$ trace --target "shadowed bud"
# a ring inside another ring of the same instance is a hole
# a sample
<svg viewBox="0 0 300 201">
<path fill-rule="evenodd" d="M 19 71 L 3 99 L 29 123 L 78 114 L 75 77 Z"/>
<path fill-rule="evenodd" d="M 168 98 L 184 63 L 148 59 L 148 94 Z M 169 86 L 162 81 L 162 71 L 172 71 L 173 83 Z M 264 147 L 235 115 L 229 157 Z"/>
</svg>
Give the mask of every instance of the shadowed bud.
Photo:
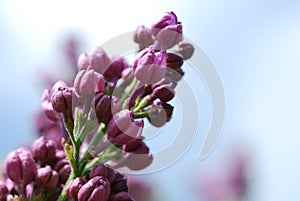
<svg viewBox="0 0 300 201">
<path fill-rule="evenodd" d="M 134 199 L 126 192 L 120 192 L 116 194 L 111 197 L 110 201 L 134 201 Z"/>
<path fill-rule="evenodd" d="M 43 163 L 45 163 L 53 161 L 55 159 L 56 147 L 56 143 L 53 141 L 43 136 L 38 139 L 34 141 L 31 147 L 32 152 L 33 156 L 35 159 L 40 161 Z"/>
<path fill-rule="evenodd" d="M 94 98 L 96 114 L 98 121 L 98 122 L 102 122 L 106 124 L 111 120 L 113 114 L 119 111 L 120 106 L 114 97 L 107 95 L 106 95 L 103 93 L 97 93 Z"/>
<path fill-rule="evenodd" d="M 6 197 L 8 193 L 8 189 L 5 183 L 1 181 L 0 182 L 0 201 L 6 201 Z"/>
<path fill-rule="evenodd" d="M 37 169 L 35 162 L 29 149 L 25 148 L 26 147 L 22 147 L 18 149 L 9 153 L 5 161 L 5 168 L 6 174 L 10 180 L 11 179 L 14 182 L 20 184 L 26 185 L 33 181 L 35 177 Z"/>
<path fill-rule="evenodd" d="M 110 193 L 110 184 L 107 179 L 104 178 L 99 176 L 97 176 L 91 179 L 79 189 L 78 194 L 78 200 L 81 201 L 107 201 L 109 197 Z"/>
<path fill-rule="evenodd" d="M 120 57 L 118 57 L 114 59 L 113 58 L 111 63 L 108 67 L 103 74 L 103 75 L 107 81 L 108 80 L 114 82 L 120 78 L 121 78 L 122 74 L 123 73 L 121 72 L 129 66 L 127 62 L 124 58 Z"/>
<path fill-rule="evenodd" d="M 145 143 L 140 139 L 138 139 L 126 145 L 123 145 L 123 151 L 132 153 L 137 154 L 147 154 L 149 153 L 149 149 Z"/>
<path fill-rule="evenodd" d="M 180 54 L 181 56 L 182 54 L 183 59 L 186 60 L 190 58 L 192 56 L 194 52 L 194 46 L 191 44 L 187 42 L 180 42 L 178 45 L 178 50 L 175 51 Z"/>
<path fill-rule="evenodd" d="M 166 76 L 167 77 L 169 77 L 173 82 L 177 82 L 181 80 L 184 75 L 184 71 L 180 68 L 179 69 L 175 71 L 172 69 L 167 69 Z"/>
<path fill-rule="evenodd" d="M 164 76 L 166 72 L 166 52 L 164 51 L 156 52 L 153 50 L 149 48 L 147 48 L 140 52 L 136 57 L 132 67 L 134 72 L 134 76 L 140 81 L 145 84 L 152 84 L 157 82 L 164 77 Z"/>
<path fill-rule="evenodd" d="M 151 95 L 152 98 L 158 98 L 163 102 L 167 102 L 173 99 L 175 95 L 174 87 L 175 87 L 174 83 L 168 83 L 170 84 L 166 84 L 156 87 L 153 91 Z"/>
<path fill-rule="evenodd" d="M 174 107 L 167 103 L 159 102 L 152 105 L 151 105 L 150 109 L 150 113 L 148 119 L 151 124 L 157 127 L 161 127 L 162 126 L 171 119 Z"/>
<path fill-rule="evenodd" d="M 111 63 L 110 59 L 105 52 L 101 47 L 96 47 L 95 49 L 90 52 L 88 57 L 89 65 L 90 65 L 92 69 L 101 74 L 103 74 L 106 70 L 110 64 Z"/>
<path fill-rule="evenodd" d="M 51 190 L 56 188 L 58 184 L 59 180 L 59 176 L 57 172 L 51 169 L 51 167 L 47 165 L 47 166 L 44 167 L 37 170 L 37 174 L 35 180 L 36 186 L 37 184 L 40 188 L 41 187 Z"/>
<path fill-rule="evenodd" d="M 133 112 L 126 109 L 124 109 L 119 112 L 115 114 L 114 114 L 107 127 L 107 136 L 108 138 L 112 143 L 121 145 L 130 143 L 132 141 L 137 138 L 140 138 L 144 124 L 143 120 L 134 121 L 133 116 Z"/>
<path fill-rule="evenodd" d="M 124 82 L 125 82 L 127 86 L 129 84 L 133 81 L 134 77 L 134 76 L 132 68 L 127 68 L 123 70 L 121 74 L 122 77 Z"/>
<path fill-rule="evenodd" d="M 150 29 L 142 25 L 139 25 L 134 33 L 134 37 L 133 35 L 134 42 L 135 42 L 140 45 L 139 46 L 141 50 L 146 48 L 153 44 L 154 40 L 153 36 Z"/>
<path fill-rule="evenodd" d="M 115 179 L 111 185 L 111 191 L 115 193 L 122 192 L 128 192 L 127 178 L 122 174 L 118 172 L 117 171 L 115 175 Z"/>
<path fill-rule="evenodd" d="M 71 167 L 67 158 L 63 158 L 65 159 L 58 160 L 54 166 L 54 169 L 57 173 L 58 171 L 59 177 L 59 182 L 62 184 L 64 184 L 67 180 L 71 172 Z"/>
<path fill-rule="evenodd" d="M 101 176 L 108 179 L 108 180 L 111 184 L 116 178 L 116 176 L 114 170 L 111 168 L 102 163 L 99 164 L 95 167 L 93 169 L 90 173 L 89 175 L 91 179 L 92 178 L 97 176 Z"/>
<path fill-rule="evenodd" d="M 79 177 L 76 178 L 70 182 L 67 188 L 66 193 L 67 197 L 70 199 L 77 200 L 78 196 L 78 193 L 81 187 L 87 182 L 85 178 Z"/>
<path fill-rule="evenodd" d="M 74 83 L 75 92 L 80 96 L 87 96 L 92 95 L 98 92 L 103 92 L 105 88 L 105 81 L 103 76 L 92 69 L 90 68 L 86 69 L 88 70 L 80 70 L 76 76 Z"/>
<path fill-rule="evenodd" d="M 72 108 L 73 90 L 70 88 L 63 87 L 59 87 L 58 90 L 53 93 L 51 98 L 52 100 L 52 104 L 54 111 L 58 112 L 59 113 L 63 113 L 65 117 L 73 118 L 72 117 Z"/>
<path fill-rule="evenodd" d="M 182 56 L 179 55 L 179 54 L 171 52 L 168 52 L 166 55 L 166 65 L 167 67 L 172 69 L 175 70 L 179 69 L 183 64 L 183 60 Z"/>
</svg>

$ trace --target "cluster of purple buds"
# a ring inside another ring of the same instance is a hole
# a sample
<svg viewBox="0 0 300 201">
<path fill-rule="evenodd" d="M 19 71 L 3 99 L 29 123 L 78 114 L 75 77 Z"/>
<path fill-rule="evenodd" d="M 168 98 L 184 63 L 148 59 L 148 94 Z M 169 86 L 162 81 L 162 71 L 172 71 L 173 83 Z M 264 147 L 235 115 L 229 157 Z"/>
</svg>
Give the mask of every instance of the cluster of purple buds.
<svg viewBox="0 0 300 201">
<path fill-rule="evenodd" d="M 172 12 L 168 12 L 156 23 L 149 28 L 140 25 L 134 34 L 133 39 L 139 46 L 138 52 L 131 66 L 124 57 L 109 56 L 101 47 L 97 47 L 88 53 L 84 52 L 78 58 L 77 63 L 78 71 L 73 82 L 73 86 L 69 86 L 63 81 L 56 82 L 51 89 L 45 90 L 42 96 L 42 107 L 44 114 L 38 117 L 37 126 L 42 136 L 32 144 L 31 149 L 21 148 L 9 154 L 5 163 L 5 180 L 0 183 L 0 201 L 7 198 L 20 196 L 26 199 L 39 196 L 44 200 L 58 199 L 62 201 L 68 200 L 89 201 L 95 200 L 112 201 L 127 201 L 134 200 L 129 196 L 125 176 L 111 169 L 125 167 L 135 171 L 143 169 L 152 163 L 153 157 L 143 137 L 144 119 L 148 120 L 153 126 L 160 127 L 171 119 L 174 108 L 170 102 L 175 96 L 175 89 L 184 74 L 182 68 L 184 61 L 192 56 L 194 49 L 192 45 L 186 42 L 182 42 L 182 25 L 177 20 L 177 16 Z M 169 49 L 177 45 L 177 49 Z"/>
<path fill-rule="evenodd" d="M 78 177 L 71 181 L 67 187 L 66 194 L 69 200 L 76 201 L 134 201 L 128 193 L 127 179 L 124 175 L 101 163 L 92 169 L 89 175 L 82 177 Z"/>
<path fill-rule="evenodd" d="M 54 200 L 58 198 L 60 192 L 69 176 L 71 171 L 71 167 L 66 157 L 65 152 L 57 148 L 56 142 L 45 137 L 41 137 L 32 143 L 31 149 L 24 147 L 22 147 L 9 153 L 4 164 L 4 180 L 0 182 L 0 200 L 11 200 L 8 198 L 14 198 L 21 197 L 25 200 L 31 199 L 34 197 L 39 197 L 43 200 Z M 64 167 L 58 168 L 58 164 L 65 159 L 66 163 Z"/>
</svg>

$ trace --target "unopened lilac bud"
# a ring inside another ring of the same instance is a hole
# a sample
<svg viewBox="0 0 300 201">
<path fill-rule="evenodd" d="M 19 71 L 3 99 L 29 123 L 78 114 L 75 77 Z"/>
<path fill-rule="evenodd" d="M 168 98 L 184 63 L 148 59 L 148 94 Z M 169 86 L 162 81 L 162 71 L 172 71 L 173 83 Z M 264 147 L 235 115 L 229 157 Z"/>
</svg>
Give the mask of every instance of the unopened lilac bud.
<svg viewBox="0 0 300 201">
<path fill-rule="evenodd" d="M 158 22 L 152 25 L 151 29 L 154 36 L 156 40 L 164 49 L 171 48 L 182 40 L 182 25 L 177 21 L 177 17 L 174 12 L 167 12 Z"/>
<path fill-rule="evenodd" d="M 179 69 L 183 64 L 183 60 L 182 56 L 176 53 L 170 52 L 169 51 L 166 55 L 167 57 L 166 61 L 166 65 L 167 67 L 172 69 L 175 70 Z"/>
<path fill-rule="evenodd" d="M 65 158 L 61 160 L 58 160 L 54 166 L 54 169 L 57 173 L 58 171 L 59 177 L 59 182 L 62 184 L 64 184 L 67 180 L 71 172 L 71 167 L 67 158 Z"/>
<path fill-rule="evenodd" d="M 91 67 L 93 69 L 97 72 L 101 74 L 103 74 L 111 63 L 110 59 L 107 55 L 105 51 L 100 47 L 97 47 L 89 53 L 88 60 Z"/>
<path fill-rule="evenodd" d="M 63 88 L 59 87 L 57 91 L 54 92 L 51 98 L 52 100 L 52 104 L 54 111 L 58 112 L 59 113 L 63 113 L 65 117 L 73 118 L 72 117 L 72 108 L 73 90 L 70 88 Z"/>
<path fill-rule="evenodd" d="M 103 75 L 105 78 L 105 79 L 113 82 L 119 79 L 122 75 L 122 71 L 127 68 L 129 66 L 126 60 L 122 57 L 118 57 L 114 59 L 113 58 L 111 63 L 108 67 L 104 72 Z"/>
<path fill-rule="evenodd" d="M 110 193 L 110 184 L 107 179 L 104 178 L 99 176 L 96 176 L 88 181 L 87 183 L 82 186 L 78 192 L 78 201 L 107 201 L 109 197 Z"/>
<path fill-rule="evenodd" d="M 164 51 L 156 52 L 153 50 L 149 48 L 147 48 L 139 53 L 136 57 L 132 67 L 134 72 L 135 77 L 140 81 L 145 84 L 152 84 L 157 82 L 164 77 L 164 76 L 166 72 L 166 52 Z"/>
<path fill-rule="evenodd" d="M 123 70 L 121 75 L 124 82 L 125 84 L 126 82 L 126 85 L 130 84 L 133 80 L 134 78 L 133 69 L 131 68 L 127 68 Z"/>
<path fill-rule="evenodd" d="M 29 149 L 25 148 L 26 147 L 22 147 L 18 149 L 9 153 L 5 161 L 5 166 L 6 174 L 13 182 L 21 184 L 26 185 L 33 181 L 35 177 L 37 169 L 35 162 Z"/>
<path fill-rule="evenodd" d="M 6 201 L 6 197 L 9 191 L 8 190 L 7 186 L 4 182 L 0 181 L 0 201 Z"/>
<path fill-rule="evenodd" d="M 138 26 L 135 32 L 133 37 L 134 41 L 135 42 L 139 44 L 140 49 L 146 49 L 144 48 L 148 47 L 153 44 L 154 40 L 153 36 L 150 29 L 142 25 Z"/>
<path fill-rule="evenodd" d="M 174 89 L 176 85 L 173 83 L 168 83 L 170 84 L 166 84 L 158 86 L 154 89 L 151 95 L 154 98 L 158 98 L 163 102 L 167 102 L 173 99 L 175 95 L 175 93 Z"/>
<path fill-rule="evenodd" d="M 179 69 L 175 71 L 172 69 L 167 69 L 166 76 L 167 77 L 168 77 L 175 82 L 177 82 L 181 80 L 184 75 L 184 71 L 180 68 Z"/>
<path fill-rule="evenodd" d="M 103 76 L 92 69 L 90 68 L 86 69 L 88 70 L 80 70 L 76 76 L 74 83 L 75 92 L 80 96 L 87 96 L 92 95 L 98 92 L 103 92 L 105 88 L 105 81 Z"/>
<path fill-rule="evenodd" d="M 161 102 L 153 104 L 150 108 L 150 113 L 148 119 L 151 124 L 157 127 L 161 127 L 162 126 L 171 119 L 174 107 L 171 105 L 167 103 L 166 103 Z"/>
<path fill-rule="evenodd" d="M 40 188 L 41 187 L 51 190 L 55 188 L 58 184 L 59 180 L 59 176 L 57 172 L 56 171 L 51 169 L 51 167 L 47 165 L 47 166 L 44 167 L 37 170 L 37 174 L 35 180 L 36 186 L 37 184 Z"/>
<path fill-rule="evenodd" d="M 183 59 L 186 60 L 188 59 L 193 55 L 194 51 L 194 47 L 191 43 L 185 42 L 180 42 L 178 45 L 178 50 L 175 51 L 180 54 L 181 56 L 182 54 Z"/>
<path fill-rule="evenodd" d="M 89 65 L 88 56 L 89 55 L 85 52 L 83 52 L 83 54 L 82 52 L 78 58 L 77 62 L 77 66 L 79 70 L 87 69 Z"/>
<path fill-rule="evenodd" d="M 115 175 L 115 179 L 111 185 L 111 191 L 115 193 L 122 192 L 122 191 L 127 192 L 128 192 L 127 178 L 122 174 L 118 172 L 117 171 Z"/>
<path fill-rule="evenodd" d="M 76 200 L 78 199 L 78 193 L 81 187 L 87 182 L 85 178 L 79 177 L 76 178 L 70 182 L 67 188 L 66 193 L 66 194 L 69 199 Z"/>
<path fill-rule="evenodd" d="M 149 153 L 149 149 L 145 143 L 140 139 L 138 139 L 126 145 L 123 145 L 123 151 L 132 153 L 137 154 L 147 154 Z"/>
<path fill-rule="evenodd" d="M 38 139 L 34 141 L 31 147 L 32 152 L 33 156 L 36 160 L 43 162 L 41 163 L 46 163 L 54 160 L 55 159 L 56 147 L 56 143 L 53 141 L 43 136 Z"/>
<path fill-rule="evenodd" d="M 108 179 L 108 180 L 111 184 L 116 178 L 116 175 L 113 169 L 109 167 L 102 163 L 99 164 L 95 167 L 93 169 L 90 173 L 89 175 L 91 179 L 92 178 L 97 176 L 101 176 Z"/>
<path fill-rule="evenodd" d="M 98 122 L 104 122 L 102 123 L 108 124 L 113 114 L 119 111 L 119 107 L 120 107 L 116 99 L 112 96 L 106 95 L 103 93 L 97 93 L 95 96 L 94 100 L 95 104 L 96 116 L 98 120 Z"/>
<path fill-rule="evenodd" d="M 142 130 L 144 125 L 143 120 L 134 121 L 133 116 L 133 112 L 128 110 L 129 109 L 124 109 L 119 112 L 115 114 L 114 114 L 107 127 L 107 136 L 110 141 L 115 144 L 119 144 L 120 145 L 129 143 L 135 139 L 141 138 L 141 136 Z"/>
<path fill-rule="evenodd" d="M 134 201 L 134 199 L 126 192 L 120 192 L 118 193 L 113 195 L 110 199 L 110 201 Z"/>
</svg>

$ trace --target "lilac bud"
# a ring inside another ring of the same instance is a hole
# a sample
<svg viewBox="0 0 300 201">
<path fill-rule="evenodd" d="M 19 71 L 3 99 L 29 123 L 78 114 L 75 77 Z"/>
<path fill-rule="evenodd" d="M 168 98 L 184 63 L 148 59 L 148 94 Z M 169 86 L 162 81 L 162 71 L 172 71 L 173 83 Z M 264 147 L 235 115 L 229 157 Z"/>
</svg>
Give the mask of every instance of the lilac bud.
<svg viewBox="0 0 300 201">
<path fill-rule="evenodd" d="M 151 29 L 152 31 L 153 36 L 154 35 L 156 40 L 164 49 L 171 48 L 182 40 L 182 26 L 177 20 L 177 16 L 172 12 L 167 12 L 160 21 L 152 25 Z"/>
<path fill-rule="evenodd" d="M 42 187 L 50 190 L 55 189 L 59 181 L 59 176 L 57 172 L 51 169 L 51 167 L 47 165 L 47 166 L 44 167 L 37 170 L 37 174 L 35 180 L 36 185 L 37 185 L 40 187 Z"/>
<path fill-rule="evenodd" d="M 123 144 L 127 144 L 134 140 L 136 138 L 140 138 L 141 136 L 142 130 L 144 125 L 143 120 L 135 121 L 134 122 L 133 116 L 133 112 L 128 110 L 129 109 L 124 109 L 119 112 L 115 114 L 114 114 L 107 127 L 107 136 L 108 138 L 112 143 L 121 145 Z"/>
<path fill-rule="evenodd" d="M 29 149 L 25 148 L 26 147 L 22 147 L 18 149 L 9 153 L 5 161 L 5 167 L 6 173 L 9 179 L 11 179 L 13 182 L 21 184 L 26 185 L 33 181 L 36 174 L 37 168 L 35 162 Z"/>
<path fill-rule="evenodd" d="M 102 75 L 98 73 L 92 69 L 88 68 L 87 70 L 80 70 L 76 76 L 74 83 L 75 92 L 80 96 L 87 96 L 92 95 L 98 92 L 103 92 L 105 88 L 105 81 Z"/>
<path fill-rule="evenodd" d="M 111 191 L 115 193 L 122 192 L 122 191 L 127 192 L 128 192 L 127 178 L 122 174 L 118 172 L 117 171 L 115 175 L 115 179 L 111 185 Z"/>
<path fill-rule="evenodd" d="M 139 53 L 136 57 L 132 67 L 134 72 L 135 77 L 143 83 L 146 84 L 152 84 L 157 82 L 164 77 L 164 76 L 166 72 L 166 53 L 165 51 L 155 52 L 154 50 L 147 48 Z"/>
<path fill-rule="evenodd" d="M 88 60 L 90 65 L 92 69 L 99 73 L 103 75 L 103 74 L 106 70 L 110 64 L 111 63 L 110 59 L 105 52 L 101 47 L 97 47 L 89 53 Z"/>
<path fill-rule="evenodd" d="M 79 177 L 76 178 L 70 182 L 67 188 L 66 193 L 67 197 L 74 200 L 77 200 L 78 194 L 79 191 L 82 186 L 87 182 L 85 178 Z"/>
<path fill-rule="evenodd" d="M 170 84 L 166 84 L 158 86 L 154 89 L 151 95 L 153 99 L 155 98 L 159 98 L 161 101 L 166 102 L 167 102 L 173 99 L 175 95 L 175 93 L 174 89 L 176 85 L 173 83 L 168 83 Z"/>
<path fill-rule="evenodd" d="M 92 178 L 97 176 L 101 176 L 108 179 L 108 180 L 111 184 L 116 178 L 116 175 L 114 171 L 114 170 L 102 163 L 99 164 L 95 167 L 93 169 L 90 173 L 89 175 L 91 179 Z"/>
<path fill-rule="evenodd" d="M 139 44 L 140 49 L 146 49 L 144 48 L 148 47 L 153 44 L 154 40 L 150 29 L 142 25 L 141 25 L 139 26 L 138 26 L 135 32 L 133 37 L 134 41 L 135 42 Z"/>
<path fill-rule="evenodd" d="M 119 79 L 122 75 L 122 71 L 127 68 L 129 66 L 127 62 L 124 58 L 120 57 L 118 57 L 114 59 L 113 58 L 111 63 L 108 67 L 104 72 L 103 75 L 105 78 L 105 79 L 113 82 Z"/>
<path fill-rule="evenodd" d="M 180 42 L 178 45 L 178 50 L 175 51 L 180 54 L 181 56 L 182 54 L 183 59 L 186 60 L 190 58 L 192 56 L 194 52 L 194 46 L 191 44 L 187 42 Z"/>
<path fill-rule="evenodd" d="M 71 172 L 71 167 L 67 158 L 65 158 L 61 160 L 58 160 L 54 166 L 54 169 L 57 173 L 58 171 L 59 177 L 59 182 L 62 184 L 64 184 L 67 180 Z"/>
<path fill-rule="evenodd" d="M 167 67 L 172 69 L 175 70 L 179 69 L 183 64 L 183 60 L 182 56 L 176 53 L 168 52 L 166 55 L 167 57 L 166 61 L 166 65 Z"/>
<path fill-rule="evenodd" d="M 77 62 L 77 66 L 79 70 L 83 70 L 88 68 L 89 64 L 88 58 L 88 54 L 85 52 L 83 52 L 83 54 L 82 52 L 78 58 Z"/>
<path fill-rule="evenodd" d="M 53 108 L 50 95 L 50 90 L 46 89 L 46 91 L 45 89 L 42 95 L 41 102 L 42 100 L 42 108 L 47 117 L 53 121 L 57 121 L 58 120 L 58 116 L 57 112 L 54 111 Z"/>
<path fill-rule="evenodd" d="M 138 139 L 126 145 L 123 145 L 123 151 L 132 153 L 137 154 L 147 154 L 149 153 L 149 149 L 145 143 L 140 139 Z"/>
<path fill-rule="evenodd" d="M 95 96 L 94 100 L 95 104 L 96 114 L 98 121 L 98 122 L 102 122 L 106 124 L 109 122 L 113 114 L 119 111 L 120 106 L 119 105 L 116 99 L 112 96 L 106 95 L 103 93 L 97 93 Z"/>
<path fill-rule="evenodd" d="M 151 124 L 157 127 L 161 127 L 162 126 L 171 119 L 174 107 L 167 103 L 160 102 L 153 104 L 150 108 L 150 113 L 148 119 Z"/>
<path fill-rule="evenodd" d="M 6 197 L 9 191 L 8 190 L 7 186 L 4 182 L 0 181 L 0 201 L 5 201 L 6 199 Z"/>
<path fill-rule="evenodd" d="M 172 81 L 177 82 L 182 79 L 183 75 L 184 77 L 184 72 L 180 67 L 179 69 L 175 71 L 172 69 L 167 69 L 166 76 L 170 78 Z"/>
<path fill-rule="evenodd" d="M 123 80 L 126 84 L 127 85 L 128 85 L 132 82 L 134 78 L 133 69 L 131 68 L 127 68 L 123 70 L 121 74 Z"/>
<path fill-rule="evenodd" d="M 55 159 L 56 147 L 56 143 L 53 141 L 43 136 L 38 139 L 34 141 L 31 147 L 32 153 L 34 158 L 37 160 L 41 161 L 42 163 L 46 163 Z"/>
<path fill-rule="evenodd" d="M 91 179 L 79 189 L 78 194 L 78 201 L 107 201 L 109 197 L 110 193 L 110 184 L 107 179 L 104 178 L 99 176 L 97 176 Z"/>
<path fill-rule="evenodd" d="M 129 169 L 137 171 L 137 170 L 141 170 L 147 167 L 151 164 L 153 160 L 153 156 L 148 154 L 136 154 L 128 153 L 125 155 L 126 159 L 126 160 L 124 165 L 128 167 Z"/>
<path fill-rule="evenodd" d="M 58 112 L 59 113 L 63 113 L 65 117 L 69 117 L 72 118 L 72 104 L 73 94 L 73 90 L 69 88 L 63 88 L 59 87 L 57 91 L 54 92 L 51 98 L 52 100 L 52 104 L 54 111 Z"/>
<path fill-rule="evenodd" d="M 134 199 L 126 192 L 120 192 L 116 194 L 115 194 L 111 197 L 110 201 L 134 201 Z"/>
</svg>

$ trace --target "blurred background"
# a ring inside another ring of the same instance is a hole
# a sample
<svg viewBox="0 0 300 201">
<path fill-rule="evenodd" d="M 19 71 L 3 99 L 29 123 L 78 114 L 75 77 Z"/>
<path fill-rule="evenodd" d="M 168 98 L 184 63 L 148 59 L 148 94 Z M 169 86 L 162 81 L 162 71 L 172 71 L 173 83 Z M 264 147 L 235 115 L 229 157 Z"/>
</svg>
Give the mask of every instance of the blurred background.
<svg viewBox="0 0 300 201">
<path fill-rule="evenodd" d="M 143 24 L 149 26 L 156 21 L 167 11 L 173 10 L 183 24 L 184 35 L 196 43 L 207 53 L 215 64 L 223 81 L 226 97 L 226 118 L 222 136 L 213 152 L 204 160 L 199 160 L 199 153 L 204 137 L 201 131 L 186 154 L 174 164 L 167 168 L 152 174 L 131 177 L 147 186 L 143 188 L 150 201 L 180 201 L 184 200 L 193 201 L 247 200 L 254 201 L 299 200 L 300 168 L 300 158 L 298 153 L 300 138 L 299 132 L 300 96 L 300 15 L 300 1 L 293 0 L 263 1 L 207 0 L 125 1 L 76 1 L 0 0 L 0 65 L 1 69 L 0 86 L 1 101 L 0 108 L 0 127 L 1 131 L 0 152 L 0 159 L 3 160 L 8 152 L 24 144 L 30 144 L 37 136 L 34 125 L 34 118 L 40 110 L 40 99 L 42 91 L 53 78 L 68 79 L 73 72 L 72 63 L 67 57 L 69 47 L 74 42 L 79 52 L 87 51 L 120 34 L 135 30 L 138 25 Z M 199 104 L 204 126 L 207 124 L 210 110 L 206 109 L 208 102 L 204 101 Z M 198 85 L 204 85 L 191 79 L 196 91 Z M 203 99 L 207 100 L 208 92 L 203 92 Z M 186 75 L 188 80 L 188 69 Z"/>
</svg>

